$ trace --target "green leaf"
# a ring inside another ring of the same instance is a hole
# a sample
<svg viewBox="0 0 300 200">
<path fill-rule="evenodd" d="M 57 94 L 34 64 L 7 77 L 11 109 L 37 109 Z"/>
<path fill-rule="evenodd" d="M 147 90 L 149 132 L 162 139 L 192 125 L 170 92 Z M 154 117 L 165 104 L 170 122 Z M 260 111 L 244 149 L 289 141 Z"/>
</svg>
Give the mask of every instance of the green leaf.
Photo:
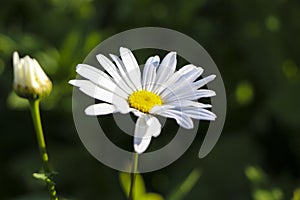
<svg viewBox="0 0 300 200">
<path fill-rule="evenodd" d="M 180 200 L 184 198 L 192 189 L 198 181 L 201 175 L 201 173 L 199 169 L 194 169 L 183 182 L 182 184 L 175 188 L 175 190 L 169 195 L 167 199 L 170 200 Z"/>
<path fill-rule="evenodd" d="M 10 92 L 7 98 L 7 105 L 10 109 L 17 110 L 24 110 L 28 108 L 28 100 L 23 98 L 21 98 L 13 91 L 11 92 Z"/>
<path fill-rule="evenodd" d="M 265 174 L 260 168 L 252 166 L 250 166 L 245 169 L 245 173 L 247 177 L 251 182 L 252 184 L 256 186 L 264 184 L 267 182 L 267 178 Z"/>
<path fill-rule="evenodd" d="M 300 200 L 300 189 L 296 189 L 294 192 L 294 195 L 292 200 Z"/>
<path fill-rule="evenodd" d="M 48 184 L 50 184 L 55 185 L 55 184 L 51 179 L 50 177 L 43 173 L 33 173 L 33 177 L 39 180 L 41 180 L 47 183 Z"/>
<path fill-rule="evenodd" d="M 281 190 L 279 189 L 266 190 L 262 189 L 256 189 L 253 195 L 254 200 L 282 200 L 283 198 L 283 194 Z"/>
<path fill-rule="evenodd" d="M 137 200 L 163 200 L 164 198 L 160 195 L 156 193 L 148 193 L 143 196 L 138 198 L 140 199 Z"/>
<path fill-rule="evenodd" d="M 137 173 L 136 176 L 134 191 L 134 199 L 140 199 L 140 197 L 144 196 L 146 192 L 145 184 L 144 183 L 143 179 L 141 175 Z M 120 182 L 122 186 L 123 190 L 125 193 L 128 198 L 130 188 L 131 180 L 131 174 L 129 173 L 120 173 Z"/>
<path fill-rule="evenodd" d="M 33 177 L 39 180 L 41 180 L 45 181 L 49 178 L 45 175 L 47 174 L 41 173 L 33 173 Z"/>
</svg>

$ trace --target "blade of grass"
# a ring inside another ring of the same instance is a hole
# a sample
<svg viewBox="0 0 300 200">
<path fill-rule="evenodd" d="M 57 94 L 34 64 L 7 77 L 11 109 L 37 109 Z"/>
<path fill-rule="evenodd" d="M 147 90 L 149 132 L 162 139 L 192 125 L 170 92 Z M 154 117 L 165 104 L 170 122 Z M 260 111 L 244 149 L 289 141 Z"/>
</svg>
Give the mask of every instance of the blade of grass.
<svg viewBox="0 0 300 200">
<path fill-rule="evenodd" d="M 192 189 L 198 181 L 201 175 L 201 173 L 199 169 L 194 169 L 180 185 L 174 189 L 172 193 L 165 199 L 168 200 L 182 200 Z"/>
</svg>

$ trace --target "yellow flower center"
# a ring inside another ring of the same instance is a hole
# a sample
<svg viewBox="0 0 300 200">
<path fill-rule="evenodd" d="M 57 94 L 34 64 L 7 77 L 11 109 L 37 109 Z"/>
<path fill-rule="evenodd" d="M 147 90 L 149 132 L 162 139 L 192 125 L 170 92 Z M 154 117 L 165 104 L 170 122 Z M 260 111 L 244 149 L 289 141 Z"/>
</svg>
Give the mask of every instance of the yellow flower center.
<svg viewBox="0 0 300 200">
<path fill-rule="evenodd" d="M 151 92 L 144 90 L 139 90 L 141 91 L 137 91 L 131 94 L 128 100 L 131 107 L 136 109 L 140 111 L 145 113 L 149 113 L 152 108 L 153 107 L 157 105 L 162 105 L 162 99 L 157 95 Z"/>
</svg>

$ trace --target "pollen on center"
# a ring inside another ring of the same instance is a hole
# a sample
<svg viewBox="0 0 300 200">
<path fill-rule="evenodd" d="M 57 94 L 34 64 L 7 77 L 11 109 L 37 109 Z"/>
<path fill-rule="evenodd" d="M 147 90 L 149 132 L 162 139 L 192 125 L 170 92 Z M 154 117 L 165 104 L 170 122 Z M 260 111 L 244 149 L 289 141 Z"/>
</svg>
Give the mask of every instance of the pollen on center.
<svg viewBox="0 0 300 200">
<path fill-rule="evenodd" d="M 162 99 L 157 95 L 151 92 L 144 90 L 139 90 L 141 91 L 137 91 L 131 94 L 128 99 L 130 107 L 134 108 L 140 111 L 145 113 L 149 113 L 152 108 L 153 107 L 157 105 L 162 105 Z"/>
</svg>

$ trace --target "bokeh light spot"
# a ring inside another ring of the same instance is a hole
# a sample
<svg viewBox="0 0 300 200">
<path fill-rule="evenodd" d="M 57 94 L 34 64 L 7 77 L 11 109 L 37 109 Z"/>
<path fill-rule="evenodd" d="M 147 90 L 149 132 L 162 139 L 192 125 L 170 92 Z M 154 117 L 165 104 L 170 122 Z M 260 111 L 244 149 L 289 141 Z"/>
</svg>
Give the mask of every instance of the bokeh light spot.
<svg viewBox="0 0 300 200">
<path fill-rule="evenodd" d="M 254 93 L 252 85 L 248 82 L 241 82 L 237 87 L 235 93 L 236 100 L 239 104 L 244 105 L 251 103 L 251 102 L 253 99 Z"/>
<path fill-rule="evenodd" d="M 274 31 L 274 32 L 279 30 L 280 28 L 280 22 L 278 18 L 275 16 L 272 15 L 268 16 L 265 20 L 265 24 L 268 30 L 273 31 Z"/>
<path fill-rule="evenodd" d="M 282 65 L 282 70 L 287 79 L 292 79 L 296 77 L 298 73 L 298 68 L 294 61 L 290 59 L 288 59 L 284 61 Z"/>
<path fill-rule="evenodd" d="M 7 104 L 10 109 L 17 110 L 23 110 L 27 109 L 28 105 L 28 100 L 24 98 L 20 98 L 15 92 L 12 92 L 8 95 L 7 100 Z"/>
</svg>

